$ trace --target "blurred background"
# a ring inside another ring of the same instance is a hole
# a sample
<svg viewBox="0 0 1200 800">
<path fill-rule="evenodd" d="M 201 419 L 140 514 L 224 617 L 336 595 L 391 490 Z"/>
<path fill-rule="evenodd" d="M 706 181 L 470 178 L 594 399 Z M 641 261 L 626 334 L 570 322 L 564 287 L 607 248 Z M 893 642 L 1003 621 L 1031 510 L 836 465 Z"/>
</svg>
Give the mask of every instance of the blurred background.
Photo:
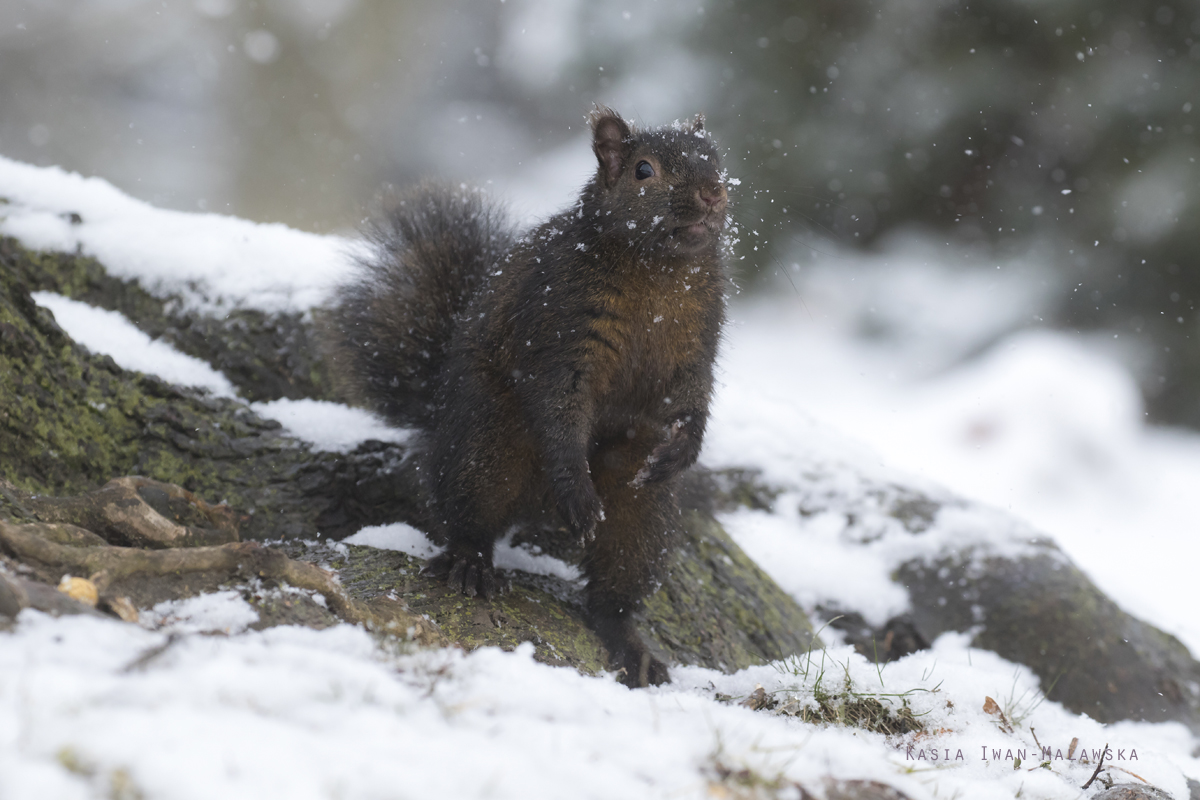
<svg viewBox="0 0 1200 800">
<path fill-rule="evenodd" d="M 1200 428 L 1200 339 L 1194 305 L 1200 285 L 1195 121 L 1200 115 L 1200 10 L 1192 3 L 1151 0 L 812 0 L 805 2 L 702 0 L 496 0 L 420 3 L 389 0 L 6 1 L 0 9 L 0 154 L 102 176 L 127 192 L 161 206 L 226 213 L 318 231 L 352 229 L 380 186 L 435 175 L 496 185 L 522 218 L 532 219 L 565 204 L 591 168 L 581 128 L 592 101 L 607 102 L 643 124 L 661 124 L 702 110 L 728 152 L 728 166 L 743 182 L 737 201 L 743 227 L 741 284 L 750 292 L 783 271 L 794 286 L 810 281 L 823 254 L 843 259 L 910 247 L 940 248 L 939 266 L 966 273 L 1023 267 L 1038 273 L 1038 290 L 1003 327 L 1032 324 L 1118 334 L 1114 351 L 1133 371 L 1152 419 Z M 861 332 L 881 337 L 904 334 L 906 308 L 890 315 L 878 308 Z"/>
<path fill-rule="evenodd" d="M 753 386 L 786 414 L 808 414 L 866 441 L 889 462 L 1015 512 L 1052 535 L 1123 605 L 1180 635 L 1200 654 L 1199 590 L 1194 579 L 1200 462 L 1200 427 L 1200 226 L 1196 225 L 1200 104 L 1200 5 L 1171 0 L 491 0 L 420 3 L 395 0 L 7 0 L 0 4 L 0 156 L 92 174 L 159 207 L 227 214 L 319 232 L 352 234 L 381 187 L 433 176 L 482 184 L 527 224 L 568 205 L 594 168 L 584 118 L 594 102 L 608 103 L 639 124 L 660 125 L 704 111 L 735 178 L 737 285 L 721 375 L 727 385 Z"/>
</svg>

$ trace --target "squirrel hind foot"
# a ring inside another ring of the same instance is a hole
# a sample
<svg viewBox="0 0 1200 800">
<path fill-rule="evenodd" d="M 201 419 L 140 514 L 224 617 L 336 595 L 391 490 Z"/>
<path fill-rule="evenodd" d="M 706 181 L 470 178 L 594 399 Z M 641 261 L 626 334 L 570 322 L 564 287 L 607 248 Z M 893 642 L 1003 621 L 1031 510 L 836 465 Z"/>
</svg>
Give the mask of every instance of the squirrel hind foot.
<svg viewBox="0 0 1200 800">
<path fill-rule="evenodd" d="M 630 688 L 644 688 L 666 684 L 670 682 L 669 670 L 665 664 L 653 656 L 639 641 L 636 646 L 614 653 L 612 657 L 614 665 L 618 667 L 621 682 Z"/>
<path fill-rule="evenodd" d="M 459 592 L 471 598 L 478 596 L 489 600 L 501 593 L 503 587 L 490 560 L 485 558 L 480 554 L 463 555 L 447 551 L 429 560 L 420 574 L 443 580 L 452 592 Z"/>
<path fill-rule="evenodd" d="M 670 683 L 669 670 L 663 662 L 653 656 L 630 618 L 621 612 L 615 615 L 593 616 L 592 622 L 594 629 L 609 652 L 611 666 L 616 669 L 622 683 L 631 688 L 642 688 Z"/>
<path fill-rule="evenodd" d="M 650 686 L 659 686 L 670 682 L 669 670 L 665 664 L 652 656 L 647 652 L 643 652 L 640 659 L 638 688 L 644 688 Z"/>
</svg>

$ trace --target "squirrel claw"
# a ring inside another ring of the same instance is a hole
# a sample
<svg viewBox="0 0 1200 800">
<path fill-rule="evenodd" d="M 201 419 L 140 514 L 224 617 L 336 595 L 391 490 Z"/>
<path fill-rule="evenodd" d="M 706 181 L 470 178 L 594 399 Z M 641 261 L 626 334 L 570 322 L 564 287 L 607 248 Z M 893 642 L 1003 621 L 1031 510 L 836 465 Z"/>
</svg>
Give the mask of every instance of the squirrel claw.
<svg viewBox="0 0 1200 800">
<path fill-rule="evenodd" d="M 621 682 L 630 688 L 641 688 L 660 685 L 670 682 L 670 674 L 666 664 L 654 657 L 629 618 L 619 615 L 596 615 L 592 621 L 595 629 L 610 654 L 610 663 L 616 670 Z"/>
<path fill-rule="evenodd" d="M 578 490 L 559 501 L 559 510 L 569 529 L 578 534 L 584 543 L 594 539 L 598 523 L 606 518 L 600 499 L 597 495 L 589 479 L 583 490 Z"/>
<path fill-rule="evenodd" d="M 629 485 L 634 488 L 639 488 L 647 484 L 658 483 L 673 477 L 692 465 L 695 461 L 699 450 L 699 439 L 689 434 L 686 424 L 680 420 L 669 425 L 667 440 L 657 445 L 647 457 L 643 466 L 635 475 Z"/>
<path fill-rule="evenodd" d="M 420 570 L 419 574 L 421 575 L 444 580 L 447 576 L 454 562 L 454 558 L 448 558 L 448 553 L 442 553 L 430 559 Z"/>
<path fill-rule="evenodd" d="M 490 599 L 500 592 L 500 585 L 493 566 L 485 562 L 480 555 L 465 556 L 457 555 L 448 551 L 430 559 L 420 573 L 444 580 L 451 591 L 460 592 L 471 598 L 479 596 L 485 599 Z"/>
</svg>

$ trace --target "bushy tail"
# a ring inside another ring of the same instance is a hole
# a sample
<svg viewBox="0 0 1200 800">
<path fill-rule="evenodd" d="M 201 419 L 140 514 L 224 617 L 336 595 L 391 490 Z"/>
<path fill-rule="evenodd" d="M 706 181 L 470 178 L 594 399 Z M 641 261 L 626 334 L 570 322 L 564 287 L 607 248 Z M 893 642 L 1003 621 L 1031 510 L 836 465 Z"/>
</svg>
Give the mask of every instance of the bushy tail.
<svg viewBox="0 0 1200 800">
<path fill-rule="evenodd" d="M 478 191 L 435 184 L 424 184 L 387 200 L 384 212 L 365 232 L 370 248 L 355 279 L 339 288 L 326 330 L 327 358 L 342 393 L 399 426 L 427 427 L 431 424 L 437 383 L 459 317 L 486 276 L 509 249 L 515 236 L 501 209 L 483 198 Z"/>
</svg>

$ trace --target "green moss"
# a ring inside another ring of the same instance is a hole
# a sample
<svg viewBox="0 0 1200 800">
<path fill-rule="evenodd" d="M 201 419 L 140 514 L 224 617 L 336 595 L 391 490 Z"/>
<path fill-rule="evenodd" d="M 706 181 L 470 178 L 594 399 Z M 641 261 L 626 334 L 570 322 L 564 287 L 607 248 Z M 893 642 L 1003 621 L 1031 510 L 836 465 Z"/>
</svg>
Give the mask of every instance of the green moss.
<svg viewBox="0 0 1200 800">
<path fill-rule="evenodd" d="M 414 613 L 426 615 L 436 623 L 447 638 L 468 650 L 491 645 L 511 650 L 523 642 L 533 643 L 537 660 L 558 665 L 568 665 L 593 675 L 605 667 L 605 654 L 596 636 L 586 625 L 578 608 L 561 602 L 551 594 L 526 583 L 531 576 L 512 572 L 512 589 L 491 600 L 473 599 L 449 591 L 443 583 L 420 574 L 421 561 L 402 553 L 366 547 L 347 546 L 347 554 L 326 562 L 338 570 L 345 589 L 354 596 L 366 599 L 391 592 L 402 598 Z"/>
<path fill-rule="evenodd" d="M 280 424 L 255 417 L 243 404 L 172 386 L 156 378 L 123 371 L 108 356 L 96 356 L 71 341 L 48 313 L 33 302 L 27 277 L 52 266 L 74 281 L 91 280 L 95 265 L 85 259 L 40 255 L 16 248 L 7 240 L 0 242 L 0 476 L 31 493 L 66 495 L 90 491 L 118 475 L 139 474 L 173 483 L 244 510 L 243 528 L 251 535 L 312 535 L 327 498 L 313 498 L 294 483 L 307 470 L 332 472 L 336 456 L 311 453 L 299 443 L 280 434 Z M 35 287 L 47 283 L 43 274 Z"/>
<path fill-rule="evenodd" d="M 118 379 L 110 359 L 106 361 L 91 357 L 72 344 L 6 271 L 0 277 L 0 474 L 20 487 L 33 492 L 74 493 L 100 484 L 115 474 L 127 473 L 137 454 L 139 427 L 134 416 L 119 409 L 143 410 L 148 402 L 142 385 Z"/>
<path fill-rule="evenodd" d="M 684 514 L 685 536 L 668 580 L 648 601 L 637 622 L 656 655 L 670 663 L 697 664 L 731 670 L 775 660 L 807 650 L 814 641 L 820 646 L 805 614 L 731 541 L 715 519 L 695 511 Z M 292 556 L 316 559 L 338 570 L 345 590 L 363 600 L 390 592 L 403 599 L 414 613 L 428 615 L 449 639 L 468 649 L 491 645 L 511 649 L 524 641 L 534 643 L 536 658 L 547 663 L 568 664 L 589 674 L 606 668 L 606 655 L 597 637 L 586 625 L 578 599 L 578 588 L 546 578 L 518 572 L 505 573 L 512 589 L 493 600 L 471 599 L 451 592 L 440 582 L 419 574 L 423 562 L 402 553 L 349 545 L 344 556 L 333 548 L 306 556 L 296 550 Z"/>
</svg>

